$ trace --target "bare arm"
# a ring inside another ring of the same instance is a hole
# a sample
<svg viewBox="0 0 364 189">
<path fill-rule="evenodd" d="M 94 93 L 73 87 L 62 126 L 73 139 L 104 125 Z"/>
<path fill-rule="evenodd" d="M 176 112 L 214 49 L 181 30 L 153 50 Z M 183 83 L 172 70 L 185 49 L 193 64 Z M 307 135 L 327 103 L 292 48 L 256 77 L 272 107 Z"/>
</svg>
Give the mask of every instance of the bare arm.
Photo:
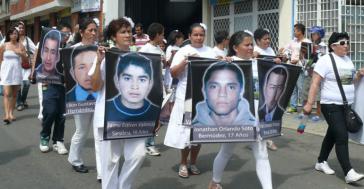
<svg viewBox="0 0 364 189">
<path fill-rule="evenodd" d="M 96 66 L 95 70 L 91 77 L 92 85 L 92 90 L 96 92 L 97 91 L 101 90 L 104 84 L 104 81 L 102 80 L 101 71 L 101 65 L 103 58 L 104 60 L 105 54 L 105 48 L 100 46 L 98 49 L 97 55 Z"/>
<path fill-rule="evenodd" d="M 186 58 L 179 63 L 179 64 L 172 67 L 171 68 L 171 74 L 173 78 L 177 78 L 185 69 L 185 68 L 188 63 L 187 58 Z"/>
<path fill-rule="evenodd" d="M 314 72 L 313 73 L 311 84 L 309 91 L 308 98 L 307 102 L 304 107 L 304 111 L 307 115 L 308 114 L 312 111 L 312 105 L 314 104 L 315 100 L 316 94 L 320 86 L 320 81 L 321 83 L 322 78 L 318 73 Z"/>
<path fill-rule="evenodd" d="M 30 74 L 28 79 L 31 81 L 34 81 L 34 73 L 36 62 L 38 52 L 38 48 L 36 48 L 34 54 L 33 60 L 31 66 L 31 74 Z"/>
<path fill-rule="evenodd" d="M 359 82 L 364 75 L 364 68 L 361 68 L 361 70 L 360 68 L 356 74 L 356 78 L 355 76 L 354 81 L 355 84 Z"/>
<path fill-rule="evenodd" d="M 2 64 L 3 60 L 3 56 L 5 49 L 5 44 L 4 44 L 0 46 L 0 66 Z"/>
</svg>

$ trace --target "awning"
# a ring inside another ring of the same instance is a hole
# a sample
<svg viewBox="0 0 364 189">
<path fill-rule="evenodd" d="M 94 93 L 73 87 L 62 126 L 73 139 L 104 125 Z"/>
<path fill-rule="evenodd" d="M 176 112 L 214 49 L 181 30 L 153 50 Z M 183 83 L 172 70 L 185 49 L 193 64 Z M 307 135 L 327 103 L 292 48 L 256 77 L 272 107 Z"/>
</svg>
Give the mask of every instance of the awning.
<svg viewBox="0 0 364 189">
<path fill-rule="evenodd" d="M 0 17 L 0 22 L 2 22 L 8 20 L 9 20 L 11 14 L 9 13 L 5 14 L 1 14 Z"/>
<path fill-rule="evenodd" d="M 55 0 L 51 2 L 28 10 L 20 13 L 18 14 L 12 15 L 10 16 L 10 20 L 25 19 L 31 18 L 48 14 L 54 12 L 56 12 L 72 5 L 71 0 Z"/>
</svg>

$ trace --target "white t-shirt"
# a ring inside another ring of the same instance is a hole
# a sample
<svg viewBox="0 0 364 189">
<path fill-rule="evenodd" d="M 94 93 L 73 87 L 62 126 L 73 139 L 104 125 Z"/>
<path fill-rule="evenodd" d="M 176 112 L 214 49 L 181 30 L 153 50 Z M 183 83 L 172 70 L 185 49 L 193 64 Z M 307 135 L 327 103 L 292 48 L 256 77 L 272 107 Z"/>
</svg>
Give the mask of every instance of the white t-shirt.
<svg viewBox="0 0 364 189">
<path fill-rule="evenodd" d="M 261 55 L 272 56 L 276 56 L 275 52 L 274 51 L 271 47 L 269 47 L 265 49 L 263 49 L 256 45 L 255 47 L 254 45 L 254 51 L 259 53 Z"/>
<path fill-rule="evenodd" d="M 300 51 L 301 47 L 301 43 L 304 42 L 308 43 L 312 43 L 309 39 L 305 38 L 301 41 L 298 41 L 297 37 L 296 39 L 295 37 L 292 41 L 285 46 L 285 51 L 291 51 L 291 61 L 294 60 L 299 60 Z M 302 66 L 302 64 L 300 60 L 297 64 L 297 65 Z"/>
<path fill-rule="evenodd" d="M 236 61 L 243 60 L 248 60 L 252 61 L 252 67 L 253 77 L 254 79 L 258 79 L 258 74 L 257 61 L 254 59 L 243 59 L 239 57 L 235 56 L 232 56 L 232 58 L 235 62 L 236 59 Z"/>
<path fill-rule="evenodd" d="M 167 47 L 166 52 L 166 60 L 168 60 L 169 61 L 172 55 L 172 51 L 177 51 L 181 48 L 175 45 L 171 46 L 173 45 L 171 45 Z"/>
<path fill-rule="evenodd" d="M 223 58 L 227 56 L 227 50 L 225 47 L 224 50 L 219 49 L 216 45 L 213 49 L 217 57 L 218 56 L 223 57 Z"/>
<path fill-rule="evenodd" d="M 141 47 L 141 49 L 137 52 L 151 53 L 155 54 L 159 54 L 163 56 L 165 56 L 165 53 L 161 50 L 159 46 L 155 46 L 150 43 L 146 43 L 145 45 Z"/>
<path fill-rule="evenodd" d="M 208 58 L 216 58 L 216 55 L 212 49 L 213 48 L 207 47 L 209 46 L 204 46 L 200 48 L 195 48 L 190 45 L 185 45 L 187 46 L 182 47 L 175 55 L 172 62 L 171 67 L 172 68 L 177 65 L 181 63 L 187 56 L 196 54 L 201 57 Z M 179 81 L 178 84 L 176 91 L 176 98 L 183 100 L 185 99 L 186 88 L 187 84 L 187 66 L 186 66 L 184 71 L 178 76 Z"/>
<path fill-rule="evenodd" d="M 335 104 L 342 105 L 343 103 L 342 97 L 338 86 L 333 68 L 329 54 L 328 54 L 321 57 L 316 64 L 314 71 L 322 77 L 321 86 L 321 104 Z M 342 57 L 338 56 L 334 53 L 332 53 L 334 57 L 340 78 L 342 82 L 343 89 L 348 102 L 348 104 L 352 104 L 354 100 L 354 86 L 353 81 L 355 73 L 355 68 L 353 63 L 347 55 Z"/>
<path fill-rule="evenodd" d="M 104 127 L 105 107 L 105 85 L 106 87 L 105 79 L 106 75 L 105 70 L 105 59 L 100 63 L 101 78 L 104 82 L 102 89 L 97 92 L 97 97 L 95 105 L 94 119 L 93 123 L 94 127 L 100 128 Z M 97 58 L 96 58 L 93 63 L 93 64 L 88 73 L 89 76 L 92 76 L 96 70 Z"/>
</svg>

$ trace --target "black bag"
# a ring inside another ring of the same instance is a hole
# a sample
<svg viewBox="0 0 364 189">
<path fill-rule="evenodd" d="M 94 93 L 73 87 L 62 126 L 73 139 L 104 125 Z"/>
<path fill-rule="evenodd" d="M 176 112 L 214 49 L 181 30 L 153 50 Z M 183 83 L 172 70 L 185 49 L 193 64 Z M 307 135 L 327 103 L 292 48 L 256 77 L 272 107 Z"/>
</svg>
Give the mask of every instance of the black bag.
<svg viewBox="0 0 364 189">
<path fill-rule="evenodd" d="M 345 115 L 346 125 L 348 132 L 355 133 L 359 131 L 362 128 L 363 124 L 362 120 L 361 119 L 357 113 L 349 106 L 344 92 L 343 89 L 342 85 L 338 72 L 334 58 L 332 54 L 330 52 L 330 56 L 335 74 L 336 79 L 340 90 L 341 96 L 342 96 L 345 110 Z"/>
</svg>

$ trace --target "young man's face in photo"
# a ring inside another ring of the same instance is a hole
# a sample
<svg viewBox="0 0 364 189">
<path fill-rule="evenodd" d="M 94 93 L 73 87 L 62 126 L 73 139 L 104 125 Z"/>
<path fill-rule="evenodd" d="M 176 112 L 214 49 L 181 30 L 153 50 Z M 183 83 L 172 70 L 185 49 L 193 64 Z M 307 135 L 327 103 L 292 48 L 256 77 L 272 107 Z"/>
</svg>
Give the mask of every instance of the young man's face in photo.
<svg viewBox="0 0 364 189">
<path fill-rule="evenodd" d="M 218 70 L 213 72 L 210 78 L 207 82 L 205 88 L 206 95 L 207 101 L 209 107 L 215 114 L 220 115 L 227 115 L 234 111 L 237 111 L 237 109 L 241 93 L 241 85 L 238 80 L 236 75 L 233 71 L 227 70 Z"/>
<path fill-rule="evenodd" d="M 43 67 L 43 71 L 51 73 L 52 72 L 55 70 L 56 64 L 58 61 L 58 42 L 59 41 L 48 38 L 49 39 L 46 39 L 43 45 L 43 49 L 41 57 L 42 59 Z"/>
<path fill-rule="evenodd" d="M 264 94 L 265 102 L 269 109 L 270 109 L 276 106 L 281 96 L 284 89 L 284 85 L 286 77 L 283 75 L 272 72 L 269 76 L 269 77 L 264 90 Z"/>
<path fill-rule="evenodd" d="M 145 72 L 143 68 L 135 65 L 130 65 L 121 73 L 120 73 L 118 82 L 119 86 L 118 87 L 120 91 L 123 105 L 130 108 L 131 107 L 140 107 L 143 105 L 144 101 L 147 97 L 152 87 L 152 83 L 151 79 L 147 73 Z"/>
<path fill-rule="evenodd" d="M 84 89 L 88 91 L 89 91 L 92 89 L 92 85 L 91 78 L 88 74 L 89 71 L 93 64 L 93 62 L 97 55 L 97 53 L 93 51 L 85 51 L 87 52 L 82 52 L 75 57 L 74 60 L 74 65 L 73 69 L 74 73 L 74 78 L 77 83 Z"/>
</svg>

